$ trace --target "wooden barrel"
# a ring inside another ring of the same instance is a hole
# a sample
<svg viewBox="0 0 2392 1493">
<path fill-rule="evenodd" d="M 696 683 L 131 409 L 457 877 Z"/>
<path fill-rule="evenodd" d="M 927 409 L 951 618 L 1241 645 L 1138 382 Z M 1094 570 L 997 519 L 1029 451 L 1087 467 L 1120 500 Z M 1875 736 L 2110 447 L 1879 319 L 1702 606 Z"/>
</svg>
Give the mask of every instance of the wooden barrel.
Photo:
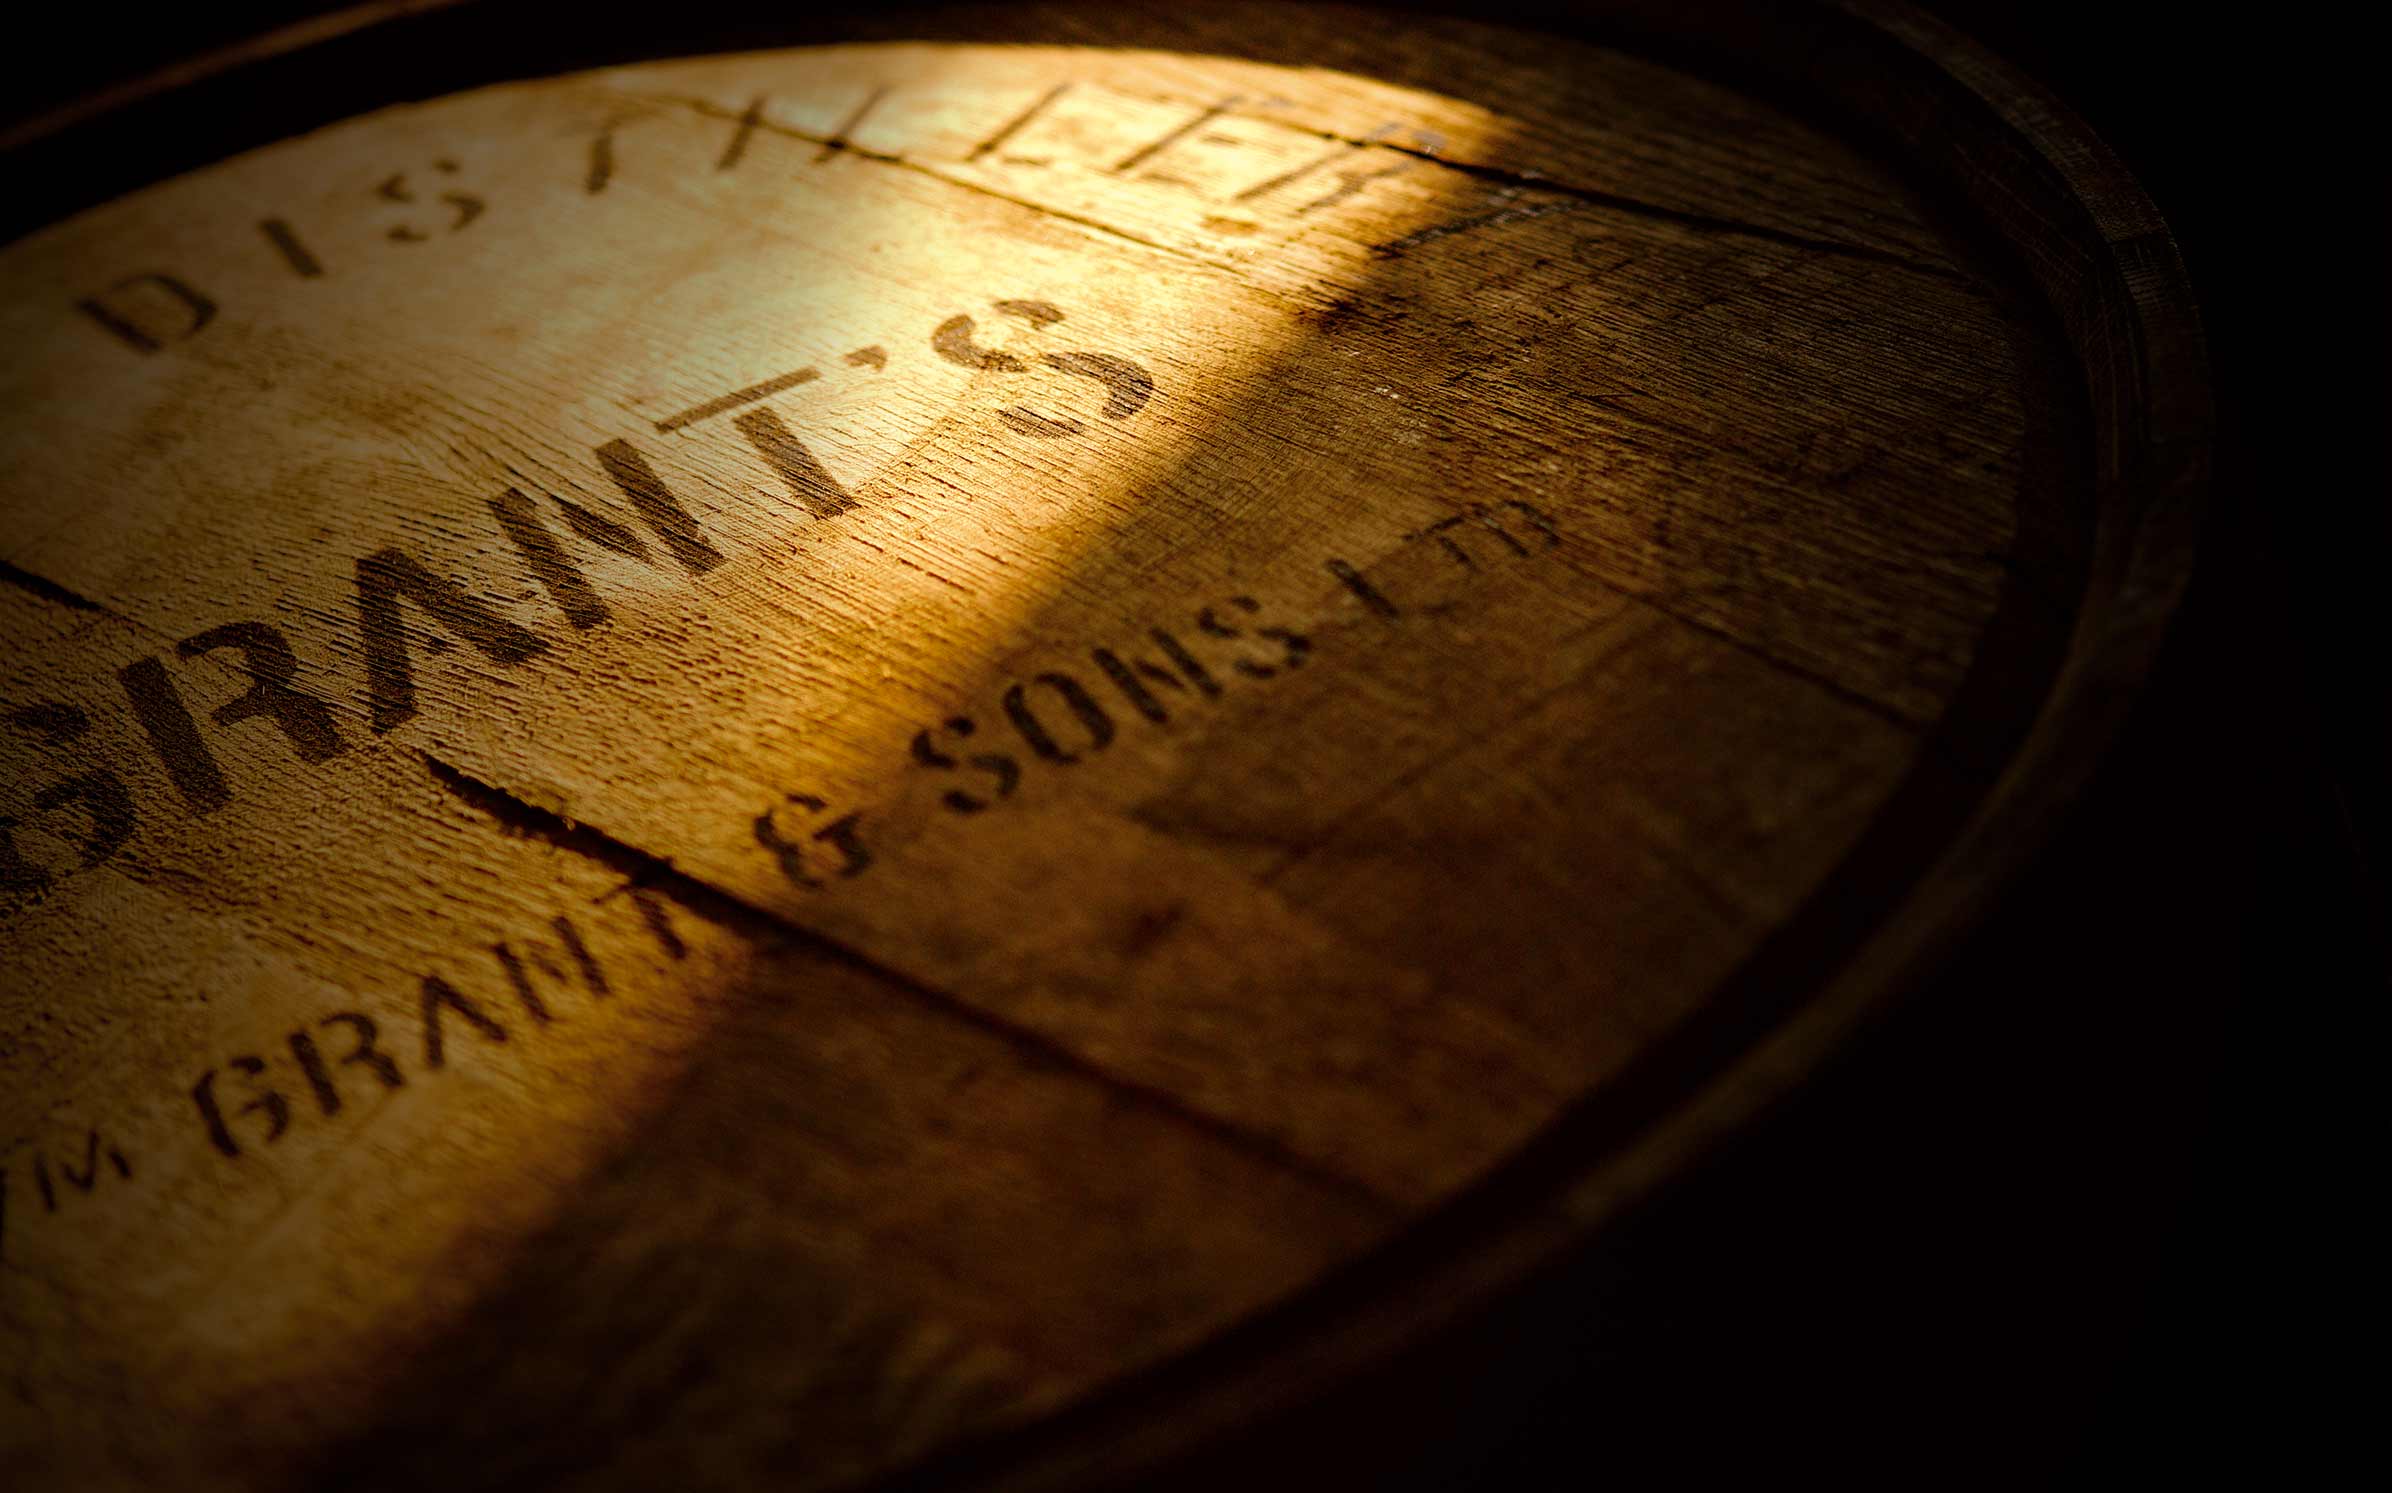
<svg viewBox="0 0 2392 1493">
<path fill-rule="evenodd" d="M 1915 982 L 2048 826 L 2101 752 L 2179 596 L 2207 468 L 2208 390 L 2197 325 L 2167 231 L 2109 154 L 2048 97 L 1916 12 L 1861 4 L 1543 7 L 1504 23 L 1415 8 L 963 6 L 597 36 L 506 8 L 391 6 L 332 17 L 15 133 L 12 239 L 0 254 L 0 742 L 1 1456 L 26 1487 L 832 1487 L 901 1476 L 1042 1486 L 1130 1478 L 1381 1357 L 1593 1234 L 1803 1075 L 1867 1013 Z"/>
</svg>

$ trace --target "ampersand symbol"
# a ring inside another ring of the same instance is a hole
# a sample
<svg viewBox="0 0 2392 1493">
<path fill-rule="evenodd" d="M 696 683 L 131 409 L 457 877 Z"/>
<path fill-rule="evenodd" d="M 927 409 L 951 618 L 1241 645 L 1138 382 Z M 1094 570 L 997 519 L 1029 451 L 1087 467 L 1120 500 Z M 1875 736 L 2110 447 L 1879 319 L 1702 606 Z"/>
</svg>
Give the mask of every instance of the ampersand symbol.
<svg viewBox="0 0 2392 1493">
<path fill-rule="evenodd" d="M 783 874 L 796 885 L 812 889 L 827 884 L 810 866 L 805 844 L 823 845 L 836 854 L 838 864 L 830 873 L 835 878 L 853 877 L 868 868 L 874 860 L 858 836 L 862 813 L 851 812 L 810 833 L 800 828 L 784 833 L 778 820 L 778 805 L 756 816 L 752 831 L 759 846 L 774 855 Z M 816 816 L 828 810 L 829 804 L 812 794 L 786 793 L 785 802 Z M 790 838 L 802 834 L 804 840 Z"/>
</svg>

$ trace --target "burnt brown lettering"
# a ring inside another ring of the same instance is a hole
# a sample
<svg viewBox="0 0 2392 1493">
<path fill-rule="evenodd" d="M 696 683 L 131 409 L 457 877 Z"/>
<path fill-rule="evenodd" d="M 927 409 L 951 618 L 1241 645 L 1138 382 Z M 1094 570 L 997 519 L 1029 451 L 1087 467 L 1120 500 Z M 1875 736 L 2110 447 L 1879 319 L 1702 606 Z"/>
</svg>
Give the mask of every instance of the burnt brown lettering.
<svg viewBox="0 0 2392 1493">
<path fill-rule="evenodd" d="M 961 761 L 939 749 L 929 731 L 916 734 L 911 747 L 911 755 L 918 764 L 938 770 L 952 770 L 966 764 L 991 776 L 994 798 L 1009 798 L 1017 789 L 1021 776 L 1020 766 L 1009 756 L 997 753 L 974 753 Z M 950 789 L 942 794 L 942 801 L 953 811 L 967 814 L 981 812 L 991 801 L 959 789 Z M 943 729 L 958 737 L 971 737 L 977 729 L 969 717 L 956 716 L 945 721 Z"/>
<path fill-rule="evenodd" d="M 46 868 L 26 858 L 15 844 L 14 830 L 17 821 L 10 816 L 0 815 L 0 892 L 20 893 L 39 892 L 51 885 L 51 876 Z"/>
<path fill-rule="evenodd" d="M 716 163 L 716 171 L 728 171 L 739 164 L 763 118 L 767 96 L 759 94 L 750 102 L 738 121 L 735 131 Z"/>
<path fill-rule="evenodd" d="M 1034 711 L 1027 692 L 1032 685 L 1042 685 L 1058 696 L 1090 737 L 1083 751 L 1100 751 L 1110 745 L 1116 733 L 1112 722 L 1099 704 L 1074 677 L 1060 672 L 1043 672 L 1027 684 L 1011 685 L 1002 700 L 1006 715 L 1026 744 L 1041 758 L 1063 765 L 1081 761 L 1079 754 L 1063 748 Z"/>
<path fill-rule="evenodd" d="M 399 611 L 402 597 L 496 663 L 515 664 L 544 651 L 547 645 L 538 635 L 509 620 L 453 582 L 433 575 L 407 552 L 392 548 L 358 559 L 356 567 L 357 607 L 369 688 L 370 722 L 375 733 L 387 732 L 416 714 L 416 692 L 405 623 Z"/>
<path fill-rule="evenodd" d="M 841 878 L 853 877 L 867 870 L 873 862 L 873 857 L 862 841 L 860 831 L 862 815 L 852 811 L 833 820 L 810 838 L 836 852 L 839 861 L 834 874 Z"/>
<path fill-rule="evenodd" d="M 492 951 L 515 992 L 519 1003 L 535 1022 L 545 1025 L 553 1020 L 552 1013 L 538 993 L 522 960 L 508 943 L 502 941 L 492 946 Z"/>
<path fill-rule="evenodd" d="M 546 951 L 536 944 L 528 944 L 519 953 L 513 944 L 503 941 L 492 946 L 492 953 L 525 1011 L 536 1022 L 544 1025 L 555 1019 L 532 979 L 535 971 L 553 984 L 564 984 L 568 978 L 567 972 L 547 956 Z M 610 993 L 605 975 L 568 917 L 560 915 L 551 919 L 550 926 L 564 947 L 575 972 L 596 999 L 605 999 Z"/>
<path fill-rule="evenodd" d="M 738 417 L 733 423 L 743 437 L 770 464 L 794 497 L 816 518 L 833 518 L 855 507 L 854 500 L 771 408 L 760 407 Z"/>
<path fill-rule="evenodd" d="M 450 189 L 436 191 L 433 199 L 450 210 L 446 231 L 452 233 L 467 227 L 486 210 L 486 202 L 475 195 Z M 386 202 L 411 205 L 423 200 L 420 192 L 411 184 L 407 173 L 401 171 L 386 178 L 375 188 L 375 195 Z M 389 227 L 386 237 L 395 242 L 420 245 L 433 235 L 410 221 Z M 433 162 L 433 173 L 442 178 L 456 175 L 461 169 L 455 161 L 443 158 Z"/>
<path fill-rule="evenodd" d="M 217 707 L 211 718 L 224 727 L 260 717 L 275 723 L 303 762 L 320 763 L 345 750 L 329 703 L 292 686 L 299 670 L 296 655 L 279 630 L 259 621 L 225 624 L 181 641 L 177 646 L 178 655 L 189 660 L 225 648 L 238 649 L 252 684 L 243 694 Z"/>
<path fill-rule="evenodd" d="M 1582 211 L 1587 205 L 1583 199 L 1562 197 L 1529 204 L 1518 204 L 1522 189 L 1514 185 L 1492 195 L 1486 200 L 1492 210 L 1447 223 L 1434 225 L 1372 247 L 1373 256 L 1381 259 L 1400 257 L 1409 251 L 1446 238 L 1558 214 Z M 1362 183 L 1354 183 L 1355 191 Z"/>
<path fill-rule="evenodd" d="M 1562 542 L 1558 528 L 1551 516 L 1539 508 L 1520 500 L 1503 500 L 1495 507 L 1500 511 L 1507 511 L 1522 519 L 1533 532 L 1544 540 L 1546 549 L 1558 548 Z"/>
<path fill-rule="evenodd" d="M 989 136 L 978 142 L 967 157 L 967 162 L 977 162 L 999 149 L 1026 127 L 1069 89 L 1071 84 L 1067 81 L 1055 85 L 1044 93 L 1026 109 L 1011 118 Z"/>
<path fill-rule="evenodd" d="M 604 999 L 612 995 L 606 976 L 569 918 L 560 914 L 551 919 L 551 926 L 594 998 Z"/>
<path fill-rule="evenodd" d="M 1042 361 L 1062 372 L 1096 381 L 1106 389 L 1107 401 L 1101 413 L 1108 420 L 1122 420 L 1138 413 L 1153 397 L 1155 386 L 1152 376 L 1144 367 L 1132 361 L 1110 355 L 1083 351 L 1044 354 Z"/>
<path fill-rule="evenodd" d="M 1043 363 L 1066 373 L 1094 380 L 1105 387 L 1107 398 L 1101 414 L 1109 420 L 1122 420 L 1139 412 L 1153 396 L 1155 386 L 1151 375 L 1142 366 L 1125 359 L 1089 352 L 1066 352 L 1041 355 Z M 1000 418 L 1013 430 L 1029 435 L 1052 438 L 1079 434 L 1086 427 L 1074 419 L 1045 416 L 1018 405 L 999 411 Z"/>
<path fill-rule="evenodd" d="M 1382 123 L 1360 139 L 1342 142 L 1304 164 L 1275 175 L 1240 191 L 1233 200 L 1243 202 L 1261 198 L 1311 176 L 1329 165 L 1347 160 L 1365 151 L 1391 134 L 1398 127 L 1393 123 Z"/>
<path fill-rule="evenodd" d="M 1244 102 L 1241 96 L 1230 96 L 1205 107 L 1190 118 L 1154 140 L 1132 152 L 1114 165 L 1112 169 L 1115 173 L 1126 173 L 1151 161 L 1170 147 L 1206 126 L 1226 112 Z"/>
<path fill-rule="evenodd" d="M 132 835 L 138 822 L 131 798 L 120 779 L 111 771 L 99 767 L 56 783 L 38 792 L 34 801 L 35 812 L 47 813 L 75 804 L 89 821 L 78 850 L 79 870 L 91 870 L 108 861 Z M 37 890 L 49 884 L 50 873 L 21 859 L 7 833 L 12 820 L 0 819 L 0 889 Z"/>
<path fill-rule="evenodd" d="M 686 957 L 688 949 L 671 924 L 665 898 L 647 888 L 632 885 L 629 889 L 629 895 L 649 932 L 672 960 L 679 961 Z"/>
<path fill-rule="evenodd" d="M 615 173 L 614 133 L 622 120 L 610 117 L 592 139 L 584 182 L 585 194 L 594 195 L 603 193 Z"/>
<path fill-rule="evenodd" d="M 184 341 L 206 327 L 218 315 L 218 303 L 177 277 L 162 272 L 131 275 L 114 283 L 104 294 L 79 300 L 76 306 L 99 325 L 139 352 L 156 353 L 171 341 Z"/>
<path fill-rule="evenodd" d="M 636 516 L 684 570 L 694 575 L 707 573 L 722 564 L 725 557 L 707 540 L 695 517 L 679 501 L 645 457 L 626 440 L 617 439 L 597 448 L 595 454 L 604 472 L 629 502 Z M 621 528 L 579 507 L 559 501 L 568 523 L 583 537 L 611 548 L 637 540 Z"/>
<path fill-rule="evenodd" d="M 972 341 L 977 325 L 970 315 L 956 315 L 941 323 L 932 334 L 932 348 L 948 362 L 977 371 L 1026 371 L 1029 365 L 1019 358 L 1006 352 L 981 348 Z"/>
<path fill-rule="evenodd" d="M 288 1127 L 291 1112 L 287 1099 L 277 1090 L 270 1088 L 257 1089 L 254 1081 L 266 1072 L 265 1060 L 255 1056 L 241 1056 L 230 1059 L 225 1066 L 252 1081 L 253 1093 L 232 1115 L 233 1119 L 255 1114 L 264 1116 L 267 1127 L 263 1142 L 270 1144 L 278 1140 Z M 190 1093 L 203 1119 L 210 1143 L 227 1158 L 238 1159 L 243 1153 L 215 1091 L 219 1070 L 211 1069 L 201 1077 Z"/>
<path fill-rule="evenodd" d="M 341 1108 L 341 1099 L 312 1035 L 303 1029 L 290 1033 L 286 1040 L 306 1079 L 322 1113 L 328 1118 L 337 1116 Z"/>
<path fill-rule="evenodd" d="M 281 218 L 267 218 L 259 222 L 259 229 L 295 274 L 302 278 L 318 278 L 324 274 L 324 267 L 299 238 L 290 224 Z"/>
<path fill-rule="evenodd" d="M 573 627 L 581 630 L 607 622 L 611 614 L 574 560 L 543 523 L 534 504 L 517 489 L 511 488 L 489 502 L 502 530 Z M 647 547 L 630 530 L 574 505 L 559 503 L 576 533 L 615 553 L 642 559 L 647 558 Z"/>
<path fill-rule="evenodd" d="M 62 1157 L 57 1164 L 57 1178 L 82 1194 L 89 1195 L 95 1191 L 103 1172 L 103 1160 L 124 1180 L 130 1180 L 133 1174 L 130 1163 L 120 1148 L 112 1144 L 104 1144 L 100 1130 L 91 1127 L 86 1133 L 80 1169 L 72 1159 Z M 60 1198 L 52 1182 L 49 1158 L 46 1151 L 37 1151 L 33 1160 L 36 1181 L 47 1213 L 57 1213 Z"/>
<path fill-rule="evenodd" d="M 816 868 L 823 858 L 807 854 L 804 845 L 826 846 L 836 863 L 826 868 L 831 877 L 841 879 L 857 876 L 870 867 L 874 859 L 860 839 L 861 813 L 850 812 L 807 834 L 803 843 L 792 839 L 780 826 L 777 807 L 757 816 L 752 825 L 755 842 L 773 854 L 782 873 L 794 884 L 811 889 L 828 884 Z M 828 811 L 828 802 L 807 793 L 788 793 L 784 802 L 816 814 Z"/>
<path fill-rule="evenodd" d="M 176 789 L 194 814 L 205 816 L 229 801 L 231 795 L 219 766 L 198 731 L 197 724 L 161 661 L 151 656 L 128 664 L 119 671 L 120 682 L 138 721 Z"/>
<path fill-rule="evenodd" d="M 1449 531 L 1461 525 L 1465 520 L 1462 515 L 1450 515 L 1406 536 L 1407 541 L 1433 537 L 1447 555 L 1463 569 L 1476 569 L 1476 563 L 1470 552 L 1452 538 Z"/>
<path fill-rule="evenodd" d="M 1208 697 L 1217 697 L 1222 693 L 1221 686 L 1201 662 L 1194 657 L 1174 634 L 1160 628 L 1150 630 L 1149 636 L 1172 664 L 1198 692 Z"/>
<path fill-rule="evenodd" d="M 1040 415 L 1021 406 L 1008 406 L 998 412 L 999 418 L 1010 428 L 1019 433 L 1041 438 L 1062 438 L 1080 434 L 1087 428 L 1080 422 L 1066 418 L 1056 418 Z"/>
<path fill-rule="evenodd" d="M 446 1060 L 446 1044 L 442 1022 L 444 1010 L 453 1012 L 484 1040 L 502 1044 L 508 1041 L 507 1029 L 437 975 L 426 975 L 421 982 L 419 1006 L 423 1030 L 424 1067 L 434 1070 L 444 1068 Z"/>
<path fill-rule="evenodd" d="M 1471 530 L 1488 534 L 1512 557 L 1527 557 L 1533 549 L 1504 522 L 1507 516 L 1523 527 L 1548 550 L 1561 544 L 1560 533 L 1548 514 L 1521 500 L 1505 500 L 1497 504 L 1476 503 L 1403 536 L 1408 544 L 1432 538 L 1452 562 L 1464 569 L 1477 569 L 1478 559 L 1457 537 Z"/>
<path fill-rule="evenodd" d="M 851 147 L 852 135 L 866 117 L 889 91 L 884 85 L 871 88 L 866 96 L 823 143 L 814 159 L 815 164 L 822 164 Z"/>
<path fill-rule="evenodd" d="M 71 805 L 79 808 L 87 822 L 79 846 L 79 869 L 92 870 L 115 855 L 134 833 L 138 822 L 131 795 L 120 778 L 106 767 L 91 767 L 36 790 L 32 803 L 33 814 L 48 815 Z M 56 701 L 8 708 L 0 718 L 57 746 L 80 739 L 89 730 L 89 718 L 80 708 Z M 0 891 L 36 892 L 52 883 L 52 871 L 23 857 L 14 840 L 15 817 L 0 816 Z"/>
<path fill-rule="evenodd" d="M 655 428 L 659 433 L 669 433 L 813 381 L 819 377 L 819 370 L 808 365 L 745 387 L 656 421 Z M 849 360 L 851 364 L 856 360 L 851 353 Z"/>
<path fill-rule="evenodd" d="M 1157 724 L 1168 724 L 1168 712 L 1135 671 L 1110 650 L 1100 648 L 1092 651 L 1091 658 L 1122 695 L 1140 715 Z"/>
<path fill-rule="evenodd" d="M 1052 303 L 1038 300 L 1007 299 L 993 302 L 993 308 L 1002 314 L 1014 316 L 1027 322 L 1035 329 L 1043 329 L 1065 319 L 1065 314 Z"/>
<path fill-rule="evenodd" d="M 1410 169 L 1415 163 L 1408 160 L 1401 160 L 1372 171 L 1338 171 L 1334 173 L 1338 184 L 1329 191 L 1303 204 L 1296 212 L 1299 217 L 1339 204 L 1358 194 L 1371 184 L 1402 173 Z"/>
<path fill-rule="evenodd" d="M 304 1027 L 286 1034 L 285 1040 L 319 1112 L 328 1119 L 343 1113 L 344 1099 L 338 1080 L 339 1070 L 362 1066 L 388 1090 L 403 1087 L 404 1079 L 395 1062 L 377 1049 L 378 1030 L 372 1019 L 356 1012 L 339 1012 L 316 1021 L 314 1032 Z M 283 1135 L 294 1118 L 290 1099 L 278 1089 L 258 1083 L 268 1070 L 265 1060 L 252 1054 L 230 1059 L 224 1067 L 241 1076 L 251 1092 L 246 1100 L 228 1114 L 218 1093 L 219 1069 L 205 1073 L 191 1091 L 212 1148 L 231 1159 L 243 1155 L 243 1148 L 234 1131 L 234 1121 L 253 1115 L 262 1117 L 265 1128 L 263 1143 L 271 1144 Z M 316 1038 L 315 1031 L 329 1032 L 346 1027 L 355 1039 L 345 1054 L 330 1062 Z M 112 1149 L 108 1159 L 129 1179 L 129 1165 Z"/>
<path fill-rule="evenodd" d="M 1353 566 L 1345 560 L 1332 558 L 1325 562 L 1326 569 L 1370 611 L 1386 620 L 1395 620 L 1401 616 L 1400 610 Z"/>
<path fill-rule="evenodd" d="M 1309 638 L 1283 628 L 1267 626 L 1253 630 L 1253 635 L 1279 644 L 1280 653 L 1277 662 L 1267 665 L 1242 656 L 1232 662 L 1232 669 L 1259 680 L 1274 677 L 1283 669 L 1300 668 L 1313 648 Z M 1199 611 L 1196 620 L 1198 629 L 1209 636 L 1230 639 L 1246 637 L 1247 632 L 1223 620 L 1216 608 L 1207 607 Z M 1225 604 L 1239 612 L 1250 614 L 1259 612 L 1261 603 L 1249 596 L 1235 596 Z"/>
<path fill-rule="evenodd" d="M 370 1017 L 358 1012 L 336 1012 L 317 1022 L 318 1029 L 327 1030 L 336 1027 L 345 1027 L 354 1035 L 355 1041 L 349 1052 L 338 1060 L 339 1067 L 361 1066 L 375 1076 L 388 1090 L 404 1086 L 404 1078 L 395 1061 L 377 1049 L 378 1027 Z"/>
</svg>

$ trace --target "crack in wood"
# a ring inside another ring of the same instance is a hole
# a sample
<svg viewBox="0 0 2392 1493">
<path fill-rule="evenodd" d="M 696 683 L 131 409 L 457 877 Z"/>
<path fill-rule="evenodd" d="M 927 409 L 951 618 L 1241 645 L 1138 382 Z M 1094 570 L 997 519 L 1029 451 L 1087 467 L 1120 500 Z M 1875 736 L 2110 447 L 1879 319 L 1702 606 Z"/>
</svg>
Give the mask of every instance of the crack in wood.
<svg viewBox="0 0 2392 1493">
<path fill-rule="evenodd" d="M 762 945 L 794 948 L 870 978 L 920 1004 L 1001 1040 L 1034 1061 L 1068 1072 L 1332 1195 L 1393 1217 L 1403 1205 L 1373 1186 L 1305 1156 L 1278 1139 L 1246 1129 L 1161 1088 L 1113 1073 L 1069 1046 L 923 982 L 838 939 L 724 889 L 675 865 L 672 861 L 592 826 L 530 803 L 426 751 L 420 753 L 433 779 L 459 801 L 497 823 L 503 832 L 542 843 L 592 861 L 638 885 L 663 892 L 695 915 Z"/>
<path fill-rule="evenodd" d="M 1746 238 L 1810 252 L 1896 268 L 1960 286 L 1975 287 L 1980 282 L 1963 271 L 1886 250 L 1668 206 L 1515 169 L 1455 158 L 1430 147 L 1405 145 L 1379 133 L 1354 136 L 1269 115 L 1251 114 L 1224 106 L 1215 117 L 1271 125 L 1362 150 L 1381 149 L 1509 188 L 1546 191 L 1580 204 L 1711 235 Z M 1218 262 L 1103 221 L 1024 199 L 947 173 L 903 155 L 865 148 L 837 135 L 823 135 L 764 118 L 753 127 L 797 141 L 904 168 L 937 180 L 1214 268 L 1226 268 Z M 749 116 L 702 99 L 634 93 L 633 97 L 748 126 Z M 1467 220 L 1472 228 L 1513 219 L 1497 213 L 1488 220 Z M 1544 216 L 1560 208 L 1515 213 L 1520 217 Z M 977 148 L 966 163 L 980 160 L 985 153 Z M 1419 231 L 1435 237 L 1445 235 L 1433 227 Z"/>
<path fill-rule="evenodd" d="M 1434 148 L 1397 143 L 1385 126 L 1359 137 L 1278 116 L 1231 111 L 1225 117 L 1279 127 L 1360 150 L 1384 149 L 1479 179 L 1518 188 L 1548 191 L 1589 205 L 1716 234 L 1754 238 L 1812 251 L 1896 267 L 1963 286 L 1978 286 L 1978 280 L 1957 269 L 1842 240 L 1819 238 L 1734 219 L 1692 212 L 1524 171 L 1456 158 Z M 1266 187 L 1283 184 L 1276 177 Z"/>
<path fill-rule="evenodd" d="M 49 603 L 71 610 L 108 616 L 120 621 L 129 621 L 102 604 L 85 597 L 70 588 L 0 559 L 0 584 L 6 584 Z"/>
<path fill-rule="evenodd" d="M 1537 174 L 1453 159 L 1435 152 L 1383 140 L 1372 143 L 1381 148 L 1434 163 L 1471 177 L 1511 187 L 1544 191 L 1587 205 L 1714 235 L 1749 238 L 1793 248 L 1897 268 L 1962 286 L 1976 286 L 1978 280 L 1960 271 L 1884 250 L 1661 205 L 1635 198 L 1548 178 Z M 1338 135 L 1326 135 L 1332 139 L 1349 139 Z"/>
</svg>

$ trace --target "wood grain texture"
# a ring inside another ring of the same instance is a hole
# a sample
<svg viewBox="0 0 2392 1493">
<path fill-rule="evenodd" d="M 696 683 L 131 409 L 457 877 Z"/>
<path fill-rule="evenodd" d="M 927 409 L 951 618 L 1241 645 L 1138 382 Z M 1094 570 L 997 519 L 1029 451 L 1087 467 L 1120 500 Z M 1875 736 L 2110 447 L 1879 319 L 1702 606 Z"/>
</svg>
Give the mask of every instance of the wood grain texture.
<svg viewBox="0 0 2392 1493">
<path fill-rule="evenodd" d="M 1979 898 L 2088 759 L 2181 584 L 2180 517 L 2200 488 L 2205 385 L 2157 220 L 2033 93 L 1905 16 L 1707 17 L 1665 47 L 1630 10 L 1610 22 L 1659 57 L 1445 20 L 1273 6 L 1151 14 L 1029 7 L 872 23 L 920 37 L 624 65 L 388 108 L 128 195 L 0 250 L 0 636 L 6 636 L 0 1003 L 0 1332 L 9 1339 L 8 1454 L 56 1485 L 838 1486 L 944 1454 L 948 1473 L 1118 1474 L 1400 1338 L 1582 1230 L 1801 1070 Z M 1907 176 L 1788 99 L 1831 95 L 1930 171 Z"/>
</svg>

